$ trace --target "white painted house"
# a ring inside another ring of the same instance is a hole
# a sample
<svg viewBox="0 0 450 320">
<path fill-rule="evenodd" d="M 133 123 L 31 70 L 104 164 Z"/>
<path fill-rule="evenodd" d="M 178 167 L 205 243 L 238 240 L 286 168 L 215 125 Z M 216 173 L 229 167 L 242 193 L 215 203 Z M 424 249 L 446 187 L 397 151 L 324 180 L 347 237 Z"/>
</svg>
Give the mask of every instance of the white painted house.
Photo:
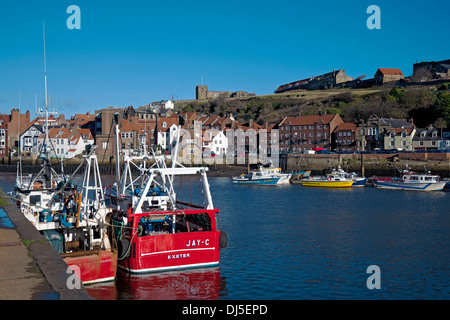
<svg viewBox="0 0 450 320">
<path fill-rule="evenodd" d="M 72 132 L 71 130 L 64 128 L 51 128 L 48 133 L 49 139 L 49 146 L 51 150 L 50 157 L 65 158 L 72 158 L 78 155 L 81 155 L 86 150 L 86 146 L 92 143 L 86 143 L 83 138 L 82 133 L 76 131 Z M 34 148 L 32 153 L 39 154 L 39 151 L 45 139 L 45 134 L 43 134 L 37 138 L 37 144 L 35 150 Z M 85 140 L 93 143 L 93 140 L 87 139 Z"/>
<path fill-rule="evenodd" d="M 163 110 L 173 110 L 174 108 L 174 103 L 170 100 L 160 100 L 162 101 L 157 101 L 152 103 L 151 105 L 151 109 L 156 112 L 159 112 Z"/>
<path fill-rule="evenodd" d="M 31 153 L 36 153 L 37 142 L 37 138 L 43 134 L 43 127 L 40 125 L 32 124 L 28 129 L 20 135 L 20 151 L 28 151 Z"/>
<path fill-rule="evenodd" d="M 226 155 L 228 148 L 228 139 L 225 134 L 221 131 L 216 129 L 210 129 L 205 131 L 204 130 L 202 143 L 202 147 L 204 151 L 211 151 L 215 153 L 213 154 L 220 155 Z"/>
</svg>

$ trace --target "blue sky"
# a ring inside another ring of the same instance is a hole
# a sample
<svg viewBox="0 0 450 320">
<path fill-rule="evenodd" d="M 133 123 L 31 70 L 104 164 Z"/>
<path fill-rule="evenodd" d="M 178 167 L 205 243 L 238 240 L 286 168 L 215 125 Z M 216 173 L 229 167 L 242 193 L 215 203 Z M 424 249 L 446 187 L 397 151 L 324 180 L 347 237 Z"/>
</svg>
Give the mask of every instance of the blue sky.
<svg viewBox="0 0 450 320">
<path fill-rule="evenodd" d="M 245 90 L 259 95 L 272 93 L 279 85 L 342 68 L 354 78 L 364 74 L 372 78 L 378 67 L 399 68 L 407 75 L 412 74 L 412 64 L 417 62 L 450 59 L 449 22 L 450 2 L 441 0 L 425 1 L 348 0 L 336 1 L 270 1 L 260 0 L 196 1 L 116 1 L 92 0 L 20 1 L 0 1 L 0 113 L 9 113 L 11 108 L 19 106 L 19 91 L 22 111 L 28 109 L 34 114 L 36 93 L 39 107 L 44 104 L 44 82 L 42 22 L 45 21 L 48 83 L 52 106 L 69 117 L 75 113 L 82 113 L 110 106 L 141 106 L 157 100 L 175 98 L 179 100 L 195 98 L 195 87 L 202 81 L 212 90 Z M 379 5 L 381 12 L 381 30 L 369 30 L 366 25 L 368 5 Z M 81 8 L 81 30 L 68 30 L 66 22 L 70 15 L 66 11 L 71 4 Z"/>
</svg>

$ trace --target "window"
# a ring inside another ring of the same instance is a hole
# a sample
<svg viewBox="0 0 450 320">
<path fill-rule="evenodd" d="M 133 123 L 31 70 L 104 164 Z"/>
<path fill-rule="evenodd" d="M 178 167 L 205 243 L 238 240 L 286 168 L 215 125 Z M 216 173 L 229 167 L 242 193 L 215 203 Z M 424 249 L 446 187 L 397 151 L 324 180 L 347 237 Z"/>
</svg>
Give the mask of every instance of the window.
<svg viewBox="0 0 450 320">
<path fill-rule="evenodd" d="M 108 148 L 108 143 L 107 142 L 103 142 L 102 144 L 102 148 L 103 150 L 107 150 Z"/>
</svg>

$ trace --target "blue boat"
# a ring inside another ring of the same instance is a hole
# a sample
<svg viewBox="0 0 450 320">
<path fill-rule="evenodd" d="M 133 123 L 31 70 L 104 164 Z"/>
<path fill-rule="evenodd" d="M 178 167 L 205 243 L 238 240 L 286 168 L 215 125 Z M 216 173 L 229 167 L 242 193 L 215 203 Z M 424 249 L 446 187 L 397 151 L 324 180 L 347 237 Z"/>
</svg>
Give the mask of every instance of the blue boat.
<svg viewBox="0 0 450 320">
<path fill-rule="evenodd" d="M 253 171 L 248 174 L 243 174 L 239 176 L 231 178 L 234 184 L 249 184 L 266 185 L 289 184 L 290 182 L 291 174 L 281 173 L 281 168 L 275 168 L 271 167 L 265 170 L 261 165 L 257 171 Z"/>
<path fill-rule="evenodd" d="M 443 190 L 446 184 L 446 181 L 440 181 L 439 175 L 431 175 L 429 172 L 424 174 L 420 174 L 412 172 L 408 172 L 402 175 L 402 180 L 395 182 L 378 182 L 376 187 L 380 189 L 403 190 L 426 191 L 439 191 Z"/>
</svg>

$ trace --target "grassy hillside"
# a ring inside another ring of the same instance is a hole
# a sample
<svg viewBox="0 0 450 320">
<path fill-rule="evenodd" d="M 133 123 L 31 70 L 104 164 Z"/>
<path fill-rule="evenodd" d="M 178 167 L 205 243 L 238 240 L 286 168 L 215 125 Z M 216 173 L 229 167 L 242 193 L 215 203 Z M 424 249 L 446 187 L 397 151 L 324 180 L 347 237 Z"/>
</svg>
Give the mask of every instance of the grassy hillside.
<svg viewBox="0 0 450 320">
<path fill-rule="evenodd" d="M 225 116 L 230 111 L 238 122 L 247 122 L 250 118 L 261 124 L 278 122 L 286 116 L 293 116 L 331 113 L 340 114 L 344 121 L 358 123 L 361 119 L 367 120 L 370 115 L 375 114 L 382 117 L 402 118 L 407 119 L 412 118 L 418 127 L 424 127 L 439 121 L 442 125 L 450 127 L 450 94 L 446 84 L 439 87 L 413 87 L 402 89 L 395 87 L 381 87 L 370 89 L 336 89 L 312 91 L 303 90 L 287 92 L 283 94 L 266 95 L 246 98 L 232 98 L 228 99 L 220 98 L 214 100 L 190 101 L 178 101 L 175 105 L 177 109 L 184 112 L 195 111 L 200 114 L 212 114 Z"/>
</svg>

